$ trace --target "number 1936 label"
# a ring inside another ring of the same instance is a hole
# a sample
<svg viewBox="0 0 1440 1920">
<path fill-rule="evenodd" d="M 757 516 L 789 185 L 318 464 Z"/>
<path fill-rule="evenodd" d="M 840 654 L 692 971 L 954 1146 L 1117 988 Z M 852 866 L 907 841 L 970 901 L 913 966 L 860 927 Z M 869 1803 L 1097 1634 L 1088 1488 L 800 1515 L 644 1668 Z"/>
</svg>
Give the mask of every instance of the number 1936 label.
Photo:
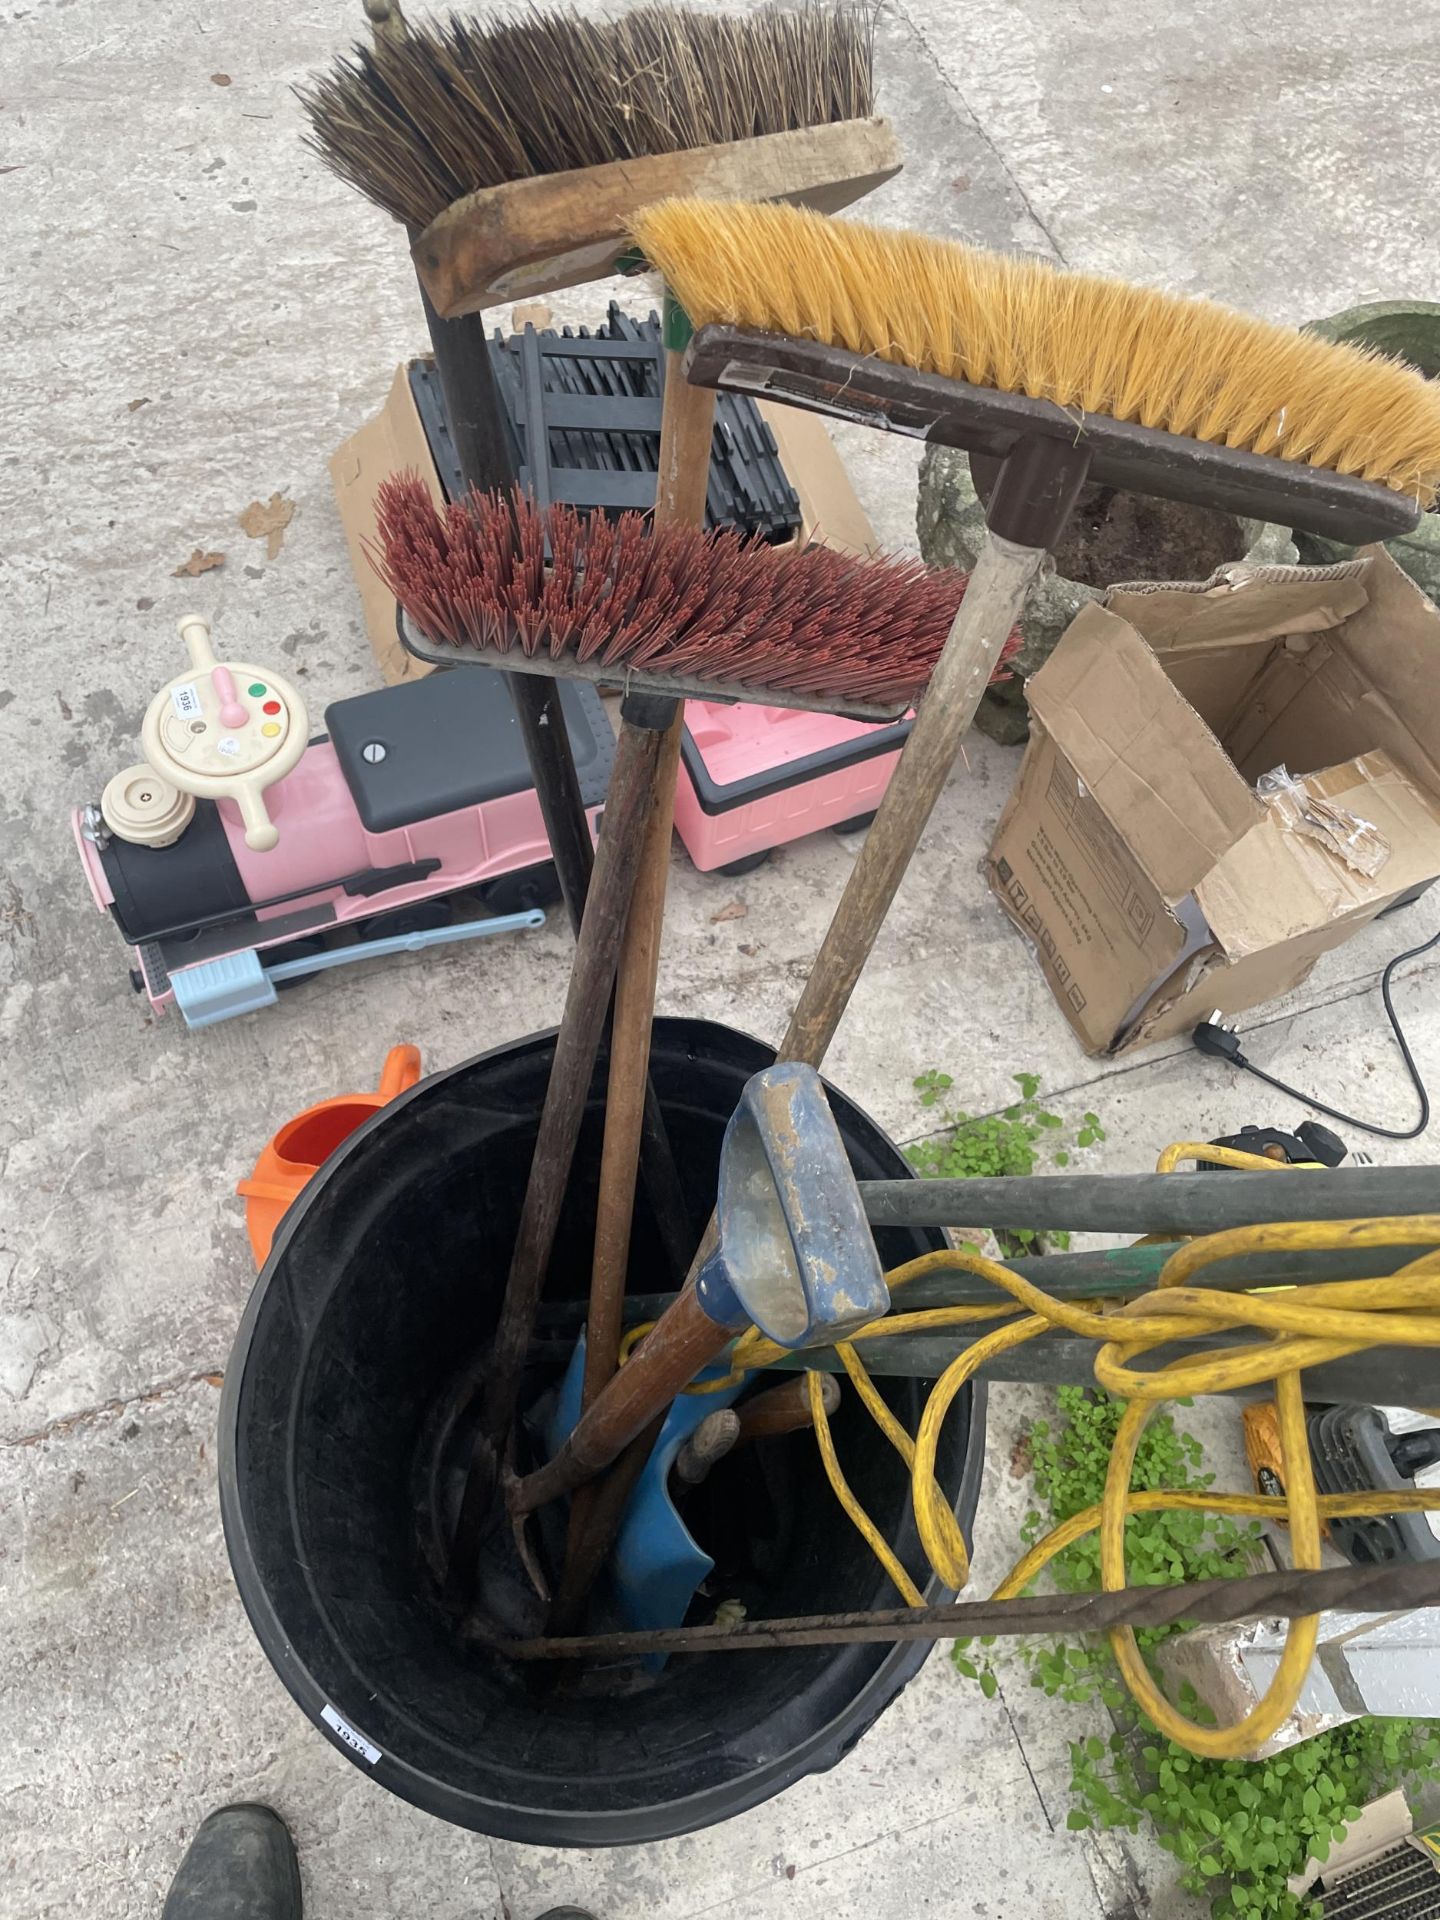
<svg viewBox="0 0 1440 1920">
<path fill-rule="evenodd" d="M 321 1717 L 342 1742 L 365 1759 L 373 1767 L 382 1756 L 381 1750 L 347 1724 L 330 1704 L 326 1703 L 322 1709 Z"/>
</svg>

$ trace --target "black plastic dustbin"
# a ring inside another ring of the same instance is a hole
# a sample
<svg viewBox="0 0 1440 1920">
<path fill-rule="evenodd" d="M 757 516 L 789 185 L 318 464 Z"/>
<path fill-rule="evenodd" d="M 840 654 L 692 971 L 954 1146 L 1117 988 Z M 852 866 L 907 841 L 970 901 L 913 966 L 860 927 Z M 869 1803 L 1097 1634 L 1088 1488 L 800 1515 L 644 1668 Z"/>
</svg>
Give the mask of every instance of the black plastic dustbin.
<svg viewBox="0 0 1440 1920">
<path fill-rule="evenodd" d="M 517 1668 L 456 1637 L 440 1607 L 421 1541 L 420 1456 L 436 1404 L 487 1342 L 505 1277 L 554 1041 L 544 1033 L 419 1082 L 339 1147 L 286 1215 L 245 1313 L 224 1383 L 219 1478 L 225 1535 L 239 1591 L 267 1656 L 302 1709 L 377 1783 L 443 1819 L 499 1837 L 548 1845 L 622 1844 L 668 1837 L 724 1820 L 842 1758 L 921 1666 L 926 1645 L 868 1645 L 672 1658 L 656 1685 L 618 1699 L 533 1691 Z M 721 1135 L 746 1079 L 774 1058 L 760 1042 L 712 1022 L 659 1020 L 651 1062 L 698 1232 L 712 1206 Z M 895 1592 L 825 1485 L 812 1436 L 785 1439 L 795 1494 L 785 1546 L 764 1611 L 776 1615 L 896 1604 Z M 925 1578 L 903 1467 L 850 1394 L 834 1423 L 846 1475 L 917 1581 Z M 552 1292 L 567 1300 L 585 1294 L 603 1122 L 603 1077 L 596 1076 L 551 1274 Z M 983 1459 L 983 1395 L 967 1389 L 947 1419 L 937 1467 L 969 1534 Z M 859 1178 L 896 1177 L 908 1171 L 898 1149 L 834 1088 L 830 1100 Z M 886 1267 L 943 1244 L 935 1232 L 887 1229 L 876 1235 Z M 658 1248 L 639 1222 L 629 1281 L 636 1292 L 665 1286 Z M 916 1427 L 927 1383 L 887 1380 L 880 1387 L 907 1426 Z"/>
</svg>

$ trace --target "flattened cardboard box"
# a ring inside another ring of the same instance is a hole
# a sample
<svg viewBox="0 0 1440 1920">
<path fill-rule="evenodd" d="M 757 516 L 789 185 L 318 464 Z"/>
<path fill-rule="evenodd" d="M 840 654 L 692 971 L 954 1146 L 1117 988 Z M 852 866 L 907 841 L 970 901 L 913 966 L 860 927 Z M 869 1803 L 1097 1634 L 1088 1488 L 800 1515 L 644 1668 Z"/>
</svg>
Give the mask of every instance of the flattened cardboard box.
<svg viewBox="0 0 1440 1920">
<path fill-rule="evenodd" d="M 419 471 L 438 505 L 444 497 L 409 383 L 409 364 L 401 364 L 381 410 L 340 445 L 328 463 L 372 649 L 386 685 L 422 676 L 432 669 L 405 651 L 395 630 L 395 600 L 378 577 L 364 548 L 375 536 L 375 500 L 382 482 L 405 469 Z M 825 428 L 816 416 L 761 400 L 757 404 L 775 438 L 782 466 L 798 497 L 801 510 L 801 536 L 851 553 L 870 554 L 878 548 L 875 535 Z"/>
<path fill-rule="evenodd" d="M 986 861 L 989 880 L 1009 917 L 1031 942 L 1059 1003 L 1088 1051 L 1108 1054 L 1187 1031 L 1214 1008 L 1233 1014 L 1300 985 L 1317 961 L 1409 890 L 1440 875 L 1440 612 L 1379 548 L 1354 561 L 1323 569 L 1229 567 L 1201 585 L 1117 588 L 1078 616 L 1027 688 L 1032 738 Z M 1358 870 L 1314 819 L 1335 807 L 1360 817 L 1389 847 L 1373 876 Z M 1319 803 L 1302 829 L 1294 807 L 1260 799 L 1254 783 L 1283 765 Z"/>
</svg>

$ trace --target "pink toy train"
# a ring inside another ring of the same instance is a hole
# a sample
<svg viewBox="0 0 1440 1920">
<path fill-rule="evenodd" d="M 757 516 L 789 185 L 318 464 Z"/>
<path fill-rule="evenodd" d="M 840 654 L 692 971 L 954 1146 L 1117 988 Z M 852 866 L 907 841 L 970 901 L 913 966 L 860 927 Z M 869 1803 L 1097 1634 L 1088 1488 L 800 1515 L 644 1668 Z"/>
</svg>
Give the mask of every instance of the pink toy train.
<svg viewBox="0 0 1440 1920">
<path fill-rule="evenodd" d="M 112 780 L 102 803 L 76 809 L 75 837 L 96 905 L 110 913 L 133 952 L 132 981 L 158 1011 L 176 1004 L 190 1027 L 201 1027 L 274 1003 L 278 988 L 297 978 L 368 957 L 539 925 L 559 891 L 505 676 L 472 666 L 338 701 L 325 710 L 326 733 L 292 746 L 293 764 L 264 793 L 269 825 L 258 835 L 225 780 L 194 780 L 183 797 L 155 769 L 186 782 L 187 731 L 206 736 L 195 689 L 209 687 L 204 673 L 179 677 L 155 701 L 178 758 L 146 739 L 147 761 Z M 696 867 L 736 874 L 757 866 L 775 846 L 821 828 L 863 824 L 882 798 L 909 724 L 876 727 L 800 711 L 689 702 L 675 824 Z M 593 688 L 568 681 L 560 696 L 593 833 L 613 760 L 613 729 Z M 240 687 L 222 665 L 228 697 L 254 706 L 252 731 L 238 737 L 263 756 L 262 731 L 304 716 L 295 692 L 264 669 L 235 669 Z"/>
</svg>

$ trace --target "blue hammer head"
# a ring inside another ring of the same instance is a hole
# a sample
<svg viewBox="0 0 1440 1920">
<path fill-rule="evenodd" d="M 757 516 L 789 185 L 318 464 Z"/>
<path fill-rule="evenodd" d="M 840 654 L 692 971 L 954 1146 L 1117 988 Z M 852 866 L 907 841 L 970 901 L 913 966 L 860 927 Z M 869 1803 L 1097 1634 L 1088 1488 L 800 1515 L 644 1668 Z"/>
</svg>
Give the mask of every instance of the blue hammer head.
<svg viewBox="0 0 1440 1920">
<path fill-rule="evenodd" d="M 782 1062 L 751 1077 L 727 1126 L 722 1152 L 717 1206 L 718 1248 L 702 1268 L 695 1285 L 700 1305 L 715 1324 L 737 1333 L 753 1322 L 769 1339 L 789 1348 L 831 1344 L 886 1313 L 889 1293 L 856 1183 L 819 1076 L 811 1067 Z"/>
</svg>

